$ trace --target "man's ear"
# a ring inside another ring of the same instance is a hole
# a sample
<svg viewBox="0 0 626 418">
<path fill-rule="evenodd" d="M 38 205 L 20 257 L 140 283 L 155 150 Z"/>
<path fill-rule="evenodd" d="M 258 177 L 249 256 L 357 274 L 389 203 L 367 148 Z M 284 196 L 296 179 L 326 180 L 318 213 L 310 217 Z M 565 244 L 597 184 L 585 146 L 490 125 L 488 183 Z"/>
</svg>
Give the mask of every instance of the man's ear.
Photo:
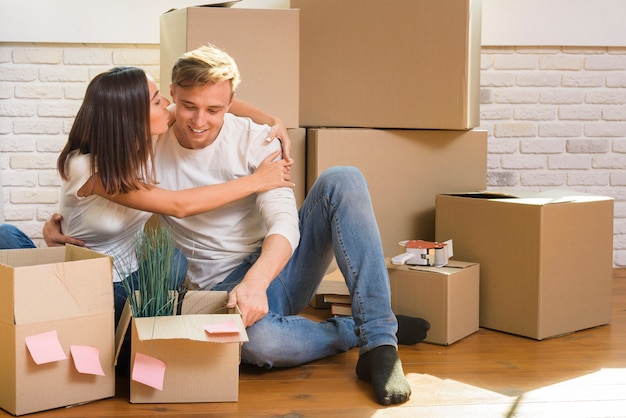
<svg viewBox="0 0 626 418">
<path fill-rule="evenodd" d="M 232 105 L 234 101 L 235 97 L 235 92 L 231 93 L 230 99 L 226 109 L 226 112 L 229 112 Z"/>
<path fill-rule="evenodd" d="M 174 93 L 174 85 L 172 84 L 171 83 L 169 87 L 171 100 L 174 104 L 176 101 Z"/>
</svg>

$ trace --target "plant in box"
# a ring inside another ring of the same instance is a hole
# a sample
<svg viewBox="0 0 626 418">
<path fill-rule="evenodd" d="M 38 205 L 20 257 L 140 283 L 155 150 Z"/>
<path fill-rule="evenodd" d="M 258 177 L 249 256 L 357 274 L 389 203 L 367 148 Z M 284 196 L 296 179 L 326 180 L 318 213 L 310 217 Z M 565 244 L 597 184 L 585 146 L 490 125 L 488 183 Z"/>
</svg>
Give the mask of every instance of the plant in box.
<svg viewBox="0 0 626 418">
<path fill-rule="evenodd" d="M 118 369 L 127 367 L 130 378 L 130 402 L 135 403 L 231 402 L 238 400 L 238 383 L 241 345 L 248 339 L 239 310 L 230 311 L 225 308 L 228 297 L 227 292 L 189 291 L 184 287 L 176 291 L 178 268 L 171 260 L 176 251 L 169 230 L 162 228 L 154 230 L 147 229 L 137 244 L 136 252 L 139 268 L 135 278 L 126 280 L 128 302 L 125 307 L 116 334 L 118 353 Z M 181 381 L 190 382 L 184 387 L 179 386 Z M 213 385 L 218 380 L 221 385 Z"/>
<path fill-rule="evenodd" d="M 125 278 L 122 282 L 124 286 L 133 317 L 149 317 L 175 315 L 177 292 L 184 293 L 184 286 L 178 284 L 178 278 L 186 275 L 186 266 L 176 254 L 176 246 L 169 228 L 165 227 L 156 227 L 154 228 L 147 228 L 137 240 L 134 247 L 137 261 L 139 268 L 131 274 L 125 272 L 120 275 Z"/>
</svg>

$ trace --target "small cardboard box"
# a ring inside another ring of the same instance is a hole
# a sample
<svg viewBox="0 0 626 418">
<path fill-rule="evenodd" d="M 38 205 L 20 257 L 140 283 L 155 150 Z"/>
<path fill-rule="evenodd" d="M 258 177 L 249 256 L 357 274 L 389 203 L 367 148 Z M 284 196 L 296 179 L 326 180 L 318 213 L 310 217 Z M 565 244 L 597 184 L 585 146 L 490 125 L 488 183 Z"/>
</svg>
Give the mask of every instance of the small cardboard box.
<svg viewBox="0 0 626 418">
<path fill-rule="evenodd" d="M 106 255 L 83 248 L 68 245 L 63 247 L 0 251 L 0 339 L 2 346 L 0 353 L 0 407 L 15 415 L 21 415 L 115 396 L 114 346 L 114 314 L 111 259 Z M 74 356 L 73 345 L 99 350 L 99 361 L 104 375 L 80 373 L 76 366 L 79 358 Z M 35 363 L 38 349 L 50 354 L 55 346 L 59 351 L 55 361 Z M 47 333 L 55 333 L 60 347 L 54 339 L 27 346 L 27 341 Z"/>
<path fill-rule="evenodd" d="M 478 0 L 291 0 L 291 7 L 300 8 L 300 124 L 306 127 L 356 127 L 422 129 L 451 129 L 466 130 L 479 126 L 482 2 Z"/>
<path fill-rule="evenodd" d="M 299 128 L 299 11 L 288 9 L 259 9 L 201 6 L 189 7 L 165 13 L 160 17 L 160 85 L 162 94 L 168 97 L 172 66 L 181 54 L 207 44 L 211 43 L 224 50 L 235 59 L 243 80 L 237 91 L 237 96 L 270 114 L 280 118 L 287 128 Z"/>
<path fill-rule="evenodd" d="M 181 403 L 204 402 L 233 402 L 238 400 L 239 370 L 241 345 L 248 340 L 240 314 L 236 312 L 227 313 L 225 306 L 228 299 L 227 292 L 195 291 L 187 291 L 182 302 L 181 315 L 140 318 L 132 318 L 131 363 L 130 402 L 135 403 Z M 165 373 L 161 389 L 136 381 L 135 368 L 137 352 L 165 362 Z M 238 332 L 221 334 L 210 334 L 203 328 L 208 325 L 219 325 L 232 321 Z"/>
<path fill-rule="evenodd" d="M 435 198 L 437 194 L 453 191 L 472 191 L 486 187 L 487 171 L 487 132 L 482 130 L 458 131 L 448 130 L 352 129 L 325 128 L 321 129 L 307 129 L 307 191 L 324 170 L 337 165 L 355 166 L 360 169 L 367 181 L 382 240 L 385 257 L 390 257 L 398 254 L 398 242 L 416 237 L 426 240 L 434 240 L 435 230 Z"/>
<path fill-rule="evenodd" d="M 479 264 L 475 263 L 450 260 L 447 266 L 440 267 L 393 265 L 387 260 L 391 290 L 391 296 L 392 308 L 395 314 L 419 317 L 427 320 L 432 325 L 424 342 L 445 345 L 449 345 L 479 330 L 479 282 L 480 268 Z"/>
<path fill-rule="evenodd" d="M 532 338 L 539 340 L 609 323 L 611 314 L 613 222 L 613 199 L 565 190 L 549 190 L 541 193 L 515 192 L 500 194 L 494 192 L 447 194 L 438 195 L 436 199 L 436 240 L 453 239 L 455 257 L 477 261 L 481 265 L 480 298 L 480 326 Z"/>
</svg>

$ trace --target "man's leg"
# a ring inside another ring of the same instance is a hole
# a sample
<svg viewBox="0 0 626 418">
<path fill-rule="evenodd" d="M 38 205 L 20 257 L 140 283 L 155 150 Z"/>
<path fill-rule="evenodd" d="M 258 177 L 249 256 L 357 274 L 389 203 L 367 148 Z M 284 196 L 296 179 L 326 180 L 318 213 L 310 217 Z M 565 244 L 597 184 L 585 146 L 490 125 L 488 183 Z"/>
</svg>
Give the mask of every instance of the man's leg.
<svg viewBox="0 0 626 418">
<path fill-rule="evenodd" d="M 13 225 L 7 224 L 0 224 L 0 249 L 13 249 L 32 248 L 36 248 L 35 244 L 30 239 L 26 234 Z"/>
<path fill-rule="evenodd" d="M 406 402 L 412 390 L 405 378 L 400 360 L 397 354 L 397 320 L 391 309 L 391 299 L 388 274 L 377 225 L 365 179 L 357 169 L 349 167 L 334 167 L 324 172 L 310 191 L 300 212 L 301 242 L 293 261 L 289 263 L 290 284 L 295 287 L 288 290 L 291 295 L 307 285 L 299 277 L 305 277 L 307 270 L 319 260 L 325 260 L 331 247 L 352 296 L 352 307 L 357 333 L 360 339 L 360 355 L 356 370 L 358 377 L 371 382 L 379 403 L 387 405 Z M 302 306 L 303 300 L 294 297 L 295 311 Z"/>
<path fill-rule="evenodd" d="M 300 211 L 301 240 L 299 246 L 283 271 L 272 283 L 268 291 L 270 313 L 260 321 L 248 328 L 249 342 L 243 345 L 242 357 L 243 361 L 267 367 L 293 365 L 323 357 L 338 351 L 339 347 L 349 348 L 359 344 L 361 356 L 356 370 L 360 378 L 371 381 L 378 400 L 382 405 L 407 401 L 411 391 L 403 375 L 402 367 L 397 355 L 397 321 L 391 309 L 389 282 L 378 230 L 365 180 L 357 169 L 346 167 L 335 167 L 323 173 L 308 194 Z M 320 323 L 293 316 L 301 311 L 308 303 L 324 274 L 334 253 L 351 293 L 354 318 L 339 318 Z"/>
</svg>

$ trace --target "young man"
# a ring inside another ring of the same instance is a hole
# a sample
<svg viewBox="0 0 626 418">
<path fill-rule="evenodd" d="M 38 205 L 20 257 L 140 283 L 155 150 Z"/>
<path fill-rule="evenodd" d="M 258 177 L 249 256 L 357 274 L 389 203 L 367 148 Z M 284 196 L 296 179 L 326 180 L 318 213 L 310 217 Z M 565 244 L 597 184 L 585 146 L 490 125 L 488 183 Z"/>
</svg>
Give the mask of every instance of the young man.
<svg viewBox="0 0 626 418">
<path fill-rule="evenodd" d="M 189 260 L 189 277 L 199 288 L 229 291 L 229 305 L 240 307 L 249 338 L 242 348 L 242 362 L 268 368 L 295 366 L 357 347 L 360 351 L 356 371 L 358 377 L 371 382 L 378 402 L 384 405 L 402 403 L 409 399 L 411 389 L 405 378 L 397 351 L 397 342 L 413 344 L 423 339 L 429 326 L 423 319 L 402 317 L 400 323 L 391 310 L 389 282 L 378 230 L 365 180 L 359 171 L 352 167 L 334 167 L 323 173 L 315 183 L 298 213 L 293 190 L 286 188 L 275 189 L 246 198 L 210 212 L 182 219 L 163 216 L 162 221 L 171 227 L 175 238 Z M 205 46 L 180 56 L 172 71 L 171 97 L 176 105 L 175 123 L 157 142 L 155 157 L 156 174 L 160 187 L 175 190 L 221 182 L 249 174 L 271 153 L 280 148 L 280 143 L 263 144 L 271 128 L 228 113 L 240 76 L 234 60 L 224 52 L 214 46 Z M 334 256 L 345 278 L 352 298 L 353 317 L 340 317 L 321 322 L 315 322 L 298 315 L 308 304 Z"/>
<path fill-rule="evenodd" d="M 335 167 L 323 173 L 309 192 L 298 215 L 293 190 L 285 188 L 271 190 L 207 213 L 184 219 L 164 218 L 189 259 L 191 280 L 202 288 L 230 291 L 229 305 L 239 304 L 250 340 L 242 348 L 242 361 L 264 367 L 297 365 L 360 346 L 360 355 L 356 370 L 359 378 L 371 381 L 379 403 L 388 405 L 407 401 L 411 392 L 397 354 L 397 319 L 391 310 L 389 282 L 378 230 L 365 180 L 357 169 L 350 167 Z M 239 81 L 239 74 L 234 59 L 214 46 L 206 46 L 182 55 L 173 67 L 171 96 L 176 106 L 176 123 L 158 141 L 155 158 L 157 177 L 162 187 L 175 190 L 196 185 L 217 183 L 248 174 L 272 151 L 280 148 L 277 142 L 271 150 L 258 139 L 267 137 L 269 128 L 227 113 Z M 353 318 L 335 318 L 319 323 L 296 315 L 307 306 L 334 255 L 352 294 Z M 422 339 L 428 326 L 421 320 L 404 318 L 402 333 L 411 342 Z"/>
</svg>

